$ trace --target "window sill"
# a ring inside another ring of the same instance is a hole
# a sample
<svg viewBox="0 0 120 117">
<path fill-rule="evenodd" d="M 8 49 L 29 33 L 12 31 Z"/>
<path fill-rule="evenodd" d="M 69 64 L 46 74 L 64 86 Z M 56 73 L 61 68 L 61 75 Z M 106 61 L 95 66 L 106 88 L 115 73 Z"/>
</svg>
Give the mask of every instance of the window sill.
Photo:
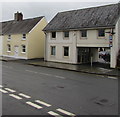
<svg viewBox="0 0 120 117">
<path fill-rule="evenodd" d="M 63 58 L 68 59 L 70 57 L 68 56 L 63 56 Z"/>
<path fill-rule="evenodd" d="M 87 40 L 89 38 L 85 37 L 81 37 L 80 40 Z"/>
<path fill-rule="evenodd" d="M 22 38 L 23 41 L 27 40 L 25 39 L 27 38 Z"/>
<path fill-rule="evenodd" d="M 27 52 L 22 52 L 20 53 L 25 54 Z"/>
<path fill-rule="evenodd" d="M 105 36 L 103 37 L 97 37 L 97 39 L 106 39 Z"/>
<path fill-rule="evenodd" d="M 12 51 L 7 51 L 9 53 Z"/>
</svg>

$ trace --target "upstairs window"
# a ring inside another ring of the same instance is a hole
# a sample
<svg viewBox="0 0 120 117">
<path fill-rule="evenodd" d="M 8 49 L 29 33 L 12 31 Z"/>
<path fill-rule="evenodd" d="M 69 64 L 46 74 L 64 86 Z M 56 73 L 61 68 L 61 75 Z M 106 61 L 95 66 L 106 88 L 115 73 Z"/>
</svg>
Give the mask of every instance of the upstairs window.
<svg viewBox="0 0 120 117">
<path fill-rule="evenodd" d="M 25 53 L 26 51 L 26 46 L 24 45 L 22 45 L 22 53 Z"/>
<path fill-rule="evenodd" d="M 26 34 L 23 34 L 23 40 L 27 39 L 26 38 Z"/>
<path fill-rule="evenodd" d="M 52 32 L 52 38 L 56 38 L 56 32 Z"/>
<path fill-rule="evenodd" d="M 87 30 L 81 30 L 81 37 L 87 37 Z"/>
<path fill-rule="evenodd" d="M 11 45 L 9 43 L 7 46 L 7 51 L 10 52 L 11 52 Z"/>
<path fill-rule="evenodd" d="M 8 40 L 12 39 L 11 38 L 11 35 L 8 35 Z"/>
<path fill-rule="evenodd" d="M 98 32 L 98 37 L 104 37 L 105 35 L 105 29 L 99 29 Z"/>
<path fill-rule="evenodd" d="M 69 47 L 64 47 L 64 56 L 69 56 Z"/>
<path fill-rule="evenodd" d="M 64 33 L 64 37 L 67 38 L 69 37 L 69 31 L 65 31 Z"/>
<path fill-rule="evenodd" d="M 55 46 L 51 46 L 51 55 L 54 55 L 55 57 L 56 51 L 56 47 Z"/>
</svg>

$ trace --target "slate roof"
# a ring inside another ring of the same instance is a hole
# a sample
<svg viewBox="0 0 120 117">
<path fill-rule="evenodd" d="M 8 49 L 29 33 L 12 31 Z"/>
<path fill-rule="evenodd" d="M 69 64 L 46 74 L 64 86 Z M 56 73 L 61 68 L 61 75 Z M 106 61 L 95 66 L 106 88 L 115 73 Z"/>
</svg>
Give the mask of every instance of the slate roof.
<svg viewBox="0 0 120 117">
<path fill-rule="evenodd" d="M 108 5 L 96 7 L 82 9 L 69 11 L 63 12 L 58 13 L 48 24 L 43 30 L 44 31 L 54 31 L 67 30 L 88 28 L 105 27 L 110 27 L 115 26 L 116 22 L 118 18 L 118 11 L 119 9 L 118 8 L 118 4 L 110 4 L 112 5 Z"/>
<path fill-rule="evenodd" d="M 29 19 L 25 19 L 21 21 L 18 21 L 14 20 L 2 22 L 0 23 L 0 27 L 3 27 L 1 28 L 0 29 L 0 35 L 3 34 L 3 35 L 10 34 L 22 34 L 26 33 L 24 34 L 28 33 L 40 20 L 45 16 L 40 16 L 42 17 L 33 18 Z"/>
</svg>

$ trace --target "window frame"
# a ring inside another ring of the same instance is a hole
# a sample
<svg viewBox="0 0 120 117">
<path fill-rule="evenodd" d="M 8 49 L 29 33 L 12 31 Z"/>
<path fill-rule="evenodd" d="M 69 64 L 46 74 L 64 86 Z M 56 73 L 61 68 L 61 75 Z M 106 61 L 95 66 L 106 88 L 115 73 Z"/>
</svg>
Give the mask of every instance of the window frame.
<svg viewBox="0 0 120 117">
<path fill-rule="evenodd" d="M 63 32 L 64 38 L 69 38 L 70 34 L 69 36 L 69 31 L 65 31 Z M 66 33 L 67 33 L 67 34 L 66 35 Z"/>
<path fill-rule="evenodd" d="M 22 40 L 26 40 L 26 34 L 22 34 Z"/>
<path fill-rule="evenodd" d="M 11 40 L 11 35 L 9 33 L 8 38 L 8 40 Z"/>
<path fill-rule="evenodd" d="M 9 44 L 7 44 L 7 52 L 11 52 L 11 45 Z"/>
<path fill-rule="evenodd" d="M 103 38 L 105 37 L 105 29 L 98 29 L 98 37 Z M 103 31 L 102 34 L 101 33 L 100 31 Z M 102 35 L 103 34 L 103 35 Z"/>
<path fill-rule="evenodd" d="M 80 33 L 81 34 L 81 38 L 82 38 L 86 39 L 87 37 L 87 30 L 81 30 Z M 85 33 L 85 37 L 84 35 Z"/>
<path fill-rule="evenodd" d="M 65 57 L 69 57 L 69 46 L 63 46 L 63 56 Z M 65 48 L 68 48 L 67 52 L 65 52 Z M 64 54 L 68 53 L 67 54 L 67 55 Z"/>
<path fill-rule="evenodd" d="M 56 31 L 52 32 L 51 33 L 51 37 L 52 39 L 56 39 Z"/>
<path fill-rule="evenodd" d="M 21 48 L 22 52 L 20 53 L 26 53 L 26 49 L 26 45 L 21 45 Z M 24 46 L 25 48 L 23 48 Z M 25 51 L 23 51 L 24 49 Z"/>
<path fill-rule="evenodd" d="M 51 46 L 51 51 L 50 55 L 52 56 L 56 56 L 56 46 Z"/>
</svg>

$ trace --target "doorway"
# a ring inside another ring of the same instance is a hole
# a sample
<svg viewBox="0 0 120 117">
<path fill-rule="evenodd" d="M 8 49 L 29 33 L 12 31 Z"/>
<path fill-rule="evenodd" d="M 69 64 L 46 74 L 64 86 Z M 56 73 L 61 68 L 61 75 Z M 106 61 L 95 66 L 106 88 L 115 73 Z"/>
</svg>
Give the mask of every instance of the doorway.
<svg viewBox="0 0 120 117">
<path fill-rule="evenodd" d="M 78 47 L 77 50 L 78 55 L 77 56 L 77 62 L 80 63 L 89 63 L 90 61 L 90 48 L 88 48 Z"/>
</svg>

